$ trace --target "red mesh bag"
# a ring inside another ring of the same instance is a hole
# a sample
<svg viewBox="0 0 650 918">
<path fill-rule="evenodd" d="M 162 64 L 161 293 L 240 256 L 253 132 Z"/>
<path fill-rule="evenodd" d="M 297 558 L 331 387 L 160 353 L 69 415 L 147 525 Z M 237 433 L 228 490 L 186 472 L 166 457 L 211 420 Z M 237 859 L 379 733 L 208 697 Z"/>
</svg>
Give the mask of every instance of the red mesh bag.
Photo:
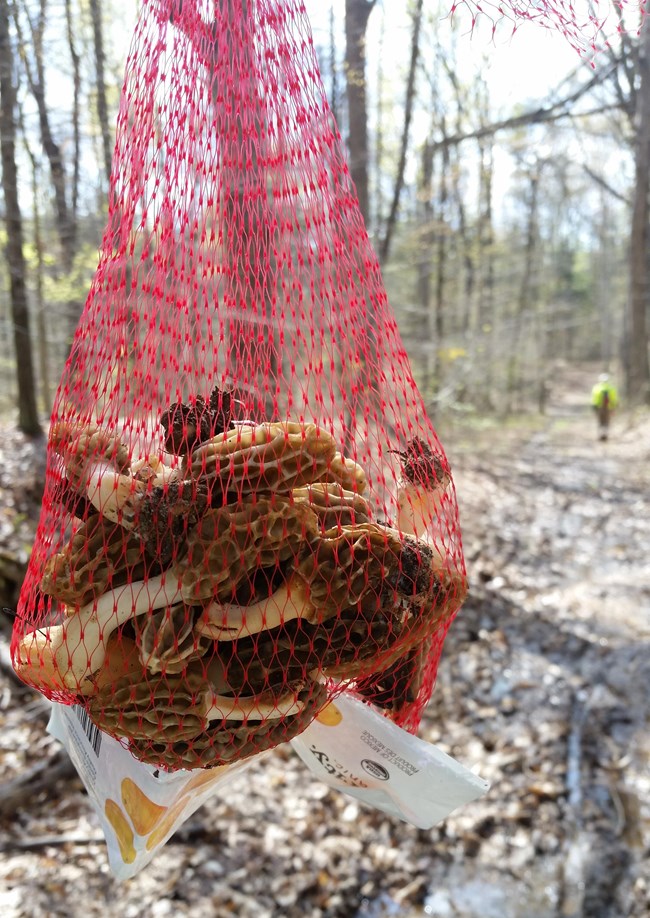
<svg viewBox="0 0 650 918">
<path fill-rule="evenodd" d="M 171 769 L 215 766 L 259 752 L 299 734 L 337 692 L 351 687 L 413 731 L 430 695 L 445 633 L 465 594 L 465 577 L 454 490 L 444 452 L 426 417 L 368 239 L 320 77 L 305 12 L 299 0 L 151 0 L 144 5 L 129 56 L 120 108 L 107 224 L 98 267 L 53 407 L 43 508 L 12 641 L 13 664 L 23 679 L 54 700 L 83 705 L 96 726 L 125 742 L 138 759 Z"/>
</svg>

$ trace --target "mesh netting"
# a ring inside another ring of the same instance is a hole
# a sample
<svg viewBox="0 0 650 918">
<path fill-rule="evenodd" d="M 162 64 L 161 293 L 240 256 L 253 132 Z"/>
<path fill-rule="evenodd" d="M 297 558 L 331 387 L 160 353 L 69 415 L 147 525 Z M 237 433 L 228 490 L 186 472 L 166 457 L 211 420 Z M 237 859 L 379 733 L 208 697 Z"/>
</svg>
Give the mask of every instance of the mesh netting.
<svg viewBox="0 0 650 918">
<path fill-rule="evenodd" d="M 253 754 L 299 734 L 337 692 L 352 687 L 408 729 L 415 729 L 431 692 L 444 635 L 466 591 L 454 489 L 444 452 L 426 417 L 367 236 L 318 70 L 308 23 L 300 0 L 149 0 L 142 11 L 128 60 L 119 116 L 108 220 L 97 270 L 58 392 L 50 429 L 46 486 L 40 525 L 20 603 L 12 649 L 15 667 L 23 679 L 56 700 L 84 705 L 95 725 L 126 743 L 137 758 L 170 769 L 214 766 Z"/>
</svg>

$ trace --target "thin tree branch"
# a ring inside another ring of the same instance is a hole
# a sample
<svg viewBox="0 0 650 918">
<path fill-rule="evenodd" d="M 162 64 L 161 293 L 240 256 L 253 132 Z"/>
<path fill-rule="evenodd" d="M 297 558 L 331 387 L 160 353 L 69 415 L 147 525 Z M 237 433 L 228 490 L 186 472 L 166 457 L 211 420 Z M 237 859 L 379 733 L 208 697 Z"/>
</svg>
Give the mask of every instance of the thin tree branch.
<svg viewBox="0 0 650 918">
<path fill-rule="evenodd" d="M 481 127 L 473 131 L 461 134 L 454 134 L 433 143 L 434 153 L 446 147 L 456 146 L 468 140 L 479 140 L 493 135 L 503 130 L 510 130 L 532 124 L 552 123 L 567 118 L 572 119 L 585 118 L 620 110 L 620 106 L 616 103 L 578 113 L 567 111 L 554 112 L 553 109 L 542 109 Z"/>
<path fill-rule="evenodd" d="M 91 19 L 93 28 L 97 93 L 97 112 L 100 125 L 105 172 L 108 182 L 110 179 L 112 158 L 111 137 L 109 126 L 105 78 L 105 59 L 102 22 L 102 6 L 98 0 L 90 0 Z"/>
<path fill-rule="evenodd" d="M 41 138 L 41 142 L 49 163 L 56 206 L 58 229 L 65 271 L 71 270 L 76 234 L 76 225 L 68 207 L 66 193 L 66 177 L 61 149 L 54 139 L 52 132 L 46 103 L 44 82 L 45 78 L 42 48 L 42 37 L 45 19 L 45 2 L 42 0 L 38 18 L 38 25 L 34 25 L 25 7 L 24 12 L 30 30 L 32 45 L 34 49 L 36 74 L 28 57 L 18 9 L 14 5 L 13 13 L 20 49 L 20 57 L 23 62 L 29 86 L 37 106 Z"/>
<path fill-rule="evenodd" d="M 577 114 L 570 111 L 571 106 L 610 75 L 615 68 L 611 68 L 598 74 L 570 95 L 550 106 L 542 107 L 488 125 L 484 125 L 471 132 L 451 134 L 439 141 L 433 143 L 434 150 L 456 145 L 471 139 L 480 139 L 484 137 L 491 136 L 503 130 L 509 130 L 523 126 L 533 124 L 553 122 L 565 117 L 583 117 L 620 108 L 618 105 L 608 105 L 586 112 Z"/>
<path fill-rule="evenodd" d="M 583 163 L 583 169 L 592 180 L 615 198 L 630 208 L 632 201 L 612 186 L 601 176 L 595 172 L 587 165 Z"/>
<path fill-rule="evenodd" d="M 379 257 L 381 262 L 385 262 L 388 257 L 392 237 L 396 222 L 400 198 L 404 182 L 404 178 L 415 95 L 415 84 L 419 51 L 420 36 L 422 20 L 423 0 L 417 0 L 415 9 L 413 13 L 413 29 L 411 45 L 411 52 L 407 82 L 404 115 L 404 122 L 401 141 L 400 154 L 391 204 L 385 228 L 384 235 L 379 247 Z"/>
<path fill-rule="evenodd" d="M 80 94 L 81 86 L 80 57 L 76 49 L 74 38 L 72 9 L 70 0 L 65 0 L 65 11 L 68 43 L 72 63 L 73 79 L 73 107 L 72 111 L 73 133 L 73 173 L 71 203 L 73 219 L 76 220 L 78 207 L 80 168 Z"/>
</svg>

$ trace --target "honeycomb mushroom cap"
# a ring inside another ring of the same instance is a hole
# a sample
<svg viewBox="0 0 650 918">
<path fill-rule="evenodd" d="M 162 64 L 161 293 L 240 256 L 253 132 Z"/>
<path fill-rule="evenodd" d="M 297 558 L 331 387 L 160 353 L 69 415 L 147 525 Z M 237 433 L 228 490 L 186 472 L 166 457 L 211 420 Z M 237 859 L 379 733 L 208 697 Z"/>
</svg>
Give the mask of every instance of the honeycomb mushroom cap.
<svg viewBox="0 0 650 918">
<path fill-rule="evenodd" d="M 216 436 L 194 449 L 188 461 L 190 476 L 204 478 L 223 500 L 223 495 L 233 494 L 240 499 L 245 495 L 262 493 L 287 494 L 294 488 L 313 482 L 324 476 L 336 453 L 336 443 L 328 432 L 314 424 L 301 424 L 293 422 L 272 422 L 255 426 L 240 425 Z"/>
<path fill-rule="evenodd" d="M 134 621 L 139 657 L 142 663 L 150 673 L 167 673 L 174 674 L 184 672 L 190 663 L 203 657 L 212 645 L 211 639 L 195 631 L 196 618 L 203 612 L 200 608 L 186 606 L 183 602 L 172 606 L 157 610 L 148 615 L 144 615 Z"/>
<path fill-rule="evenodd" d="M 129 742 L 130 751 L 141 761 L 173 770 L 182 769 L 212 768 L 216 766 L 230 764 L 261 753 L 289 741 L 304 731 L 329 700 L 327 688 L 316 683 L 311 683 L 297 692 L 296 697 L 302 705 L 302 710 L 293 715 L 275 720 L 262 721 L 257 724 L 243 725 L 239 722 L 224 726 L 213 726 L 191 741 L 168 741 L 135 739 Z"/>
<path fill-rule="evenodd" d="M 318 518 L 306 504 L 273 497 L 208 510 L 188 537 L 186 554 L 173 565 L 172 572 L 180 579 L 183 599 L 190 604 L 206 599 L 233 600 L 239 587 L 246 583 L 257 572 L 266 568 L 273 569 L 284 562 L 292 561 L 310 550 L 309 546 L 318 533 Z"/>
<path fill-rule="evenodd" d="M 368 484 L 364 468 L 353 460 L 343 456 L 338 450 L 332 458 L 321 480 L 326 483 L 337 483 L 344 489 L 361 495 L 367 490 Z"/>
<path fill-rule="evenodd" d="M 313 544 L 313 550 L 302 558 L 295 571 L 308 583 L 310 600 L 316 610 L 316 620 L 321 621 L 338 614 L 343 610 L 354 607 L 361 601 L 369 598 L 377 603 L 385 601 L 384 586 L 390 580 L 396 581 L 399 574 L 402 542 L 393 531 L 372 522 L 328 530 Z"/>
<path fill-rule="evenodd" d="M 229 644 L 221 642 L 218 651 L 229 686 L 235 692 L 253 693 L 262 692 L 269 688 L 277 692 L 284 683 L 302 680 L 307 672 L 312 679 L 323 677 L 341 682 L 350 681 L 360 674 L 367 675 L 374 671 L 374 660 L 399 639 L 401 632 L 399 609 L 388 602 L 379 605 L 372 596 L 365 609 L 363 602 L 356 608 L 344 610 L 340 615 L 317 624 L 301 618 L 293 619 L 276 628 L 252 636 L 242 637 Z"/>
<path fill-rule="evenodd" d="M 40 586 L 44 593 L 71 607 L 83 606 L 111 588 L 133 581 L 142 580 L 146 575 L 160 572 L 155 563 L 146 557 L 142 542 L 132 533 L 96 513 L 79 526 L 67 545 L 46 562 Z"/>
<path fill-rule="evenodd" d="M 307 502 L 317 515 L 322 530 L 326 530 L 370 521 L 371 511 L 367 501 L 357 493 L 347 490 L 338 482 L 318 482 L 300 488 L 296 488 L 290 493 L 294 500 Z"/>
<path fill-rule="evenodd" d="M 204 667 L 191 667 L 182 676 L 166 675 L 139 681 L 128 675 L 108 693 L 98 693 L 88 700 L 88 711 L 95 724 L 105 732 L 128 741 L 132 752 L 139 760 L 173 769 L 190 769 L 225 764 L 260 752 L 295 736 L 307 726 L 327 700 L 327 690 L 315 681 L 296 685 L 283 684 L 281 693 L 267 693 L 261 696 L 234 697 L 230 699 L 234 710 L 243 707 L 251 712 L 250 716 L 209 716 L 213 694 Z M 283 707 L 293 713 L 282 714 Z"/>
<path fill-rule="evenodd" d="M 85 485 L 85 479 L 90 465 L 100 462 L 109 462 L 117 472 L 126 473 L 130 470 L 130 457 L 128 449 L 117 436 L 99 427 L 92 425 L 78 425 L 67 422 L 56 422 L 51 426 L 49 434 L 49 445 L 62 457 L 68 479 L 75 489 L 82 491 Z"/>
</svg>

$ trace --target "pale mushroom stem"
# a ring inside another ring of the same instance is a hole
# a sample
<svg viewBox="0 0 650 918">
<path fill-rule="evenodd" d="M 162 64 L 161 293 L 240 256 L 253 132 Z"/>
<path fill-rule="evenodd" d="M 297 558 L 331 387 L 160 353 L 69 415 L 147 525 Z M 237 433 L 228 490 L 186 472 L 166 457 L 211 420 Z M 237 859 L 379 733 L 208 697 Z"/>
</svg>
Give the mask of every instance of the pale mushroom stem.
<svg viewBox="0 0 650 918">
<path fill-rule="evenodd" d="M 134 478 L 130 475 L 119 474 L 111 463 L 104 461 L 91 464 L 86 474 L 86 493 L 89 501 L 102 515 L 113 522 L 118 523 L 128 529 L 132 529 L 134 525 L 135 509 L 139 497 L 145 492 L 147 487 L 146 483 Z"/>
<path fill-rule="evenodd" d="M 105 663 L 107 644 L 111 634 L 132 617 L 178 602 L 180 598 L 180 585 L 178 581 L 167 584 L 165 573 L 151 579 L 129 584 L 108 592 L 69 616 L 63 624 L 34 632 L 26 636 L 18 650 L 16 662 L 17 672 L 51 689 L 59 690 L 66 689 L 82 693 L 88 689 L 87 680 Z"/>
<path fill-rule="evenodd" d="M 254 697 L 242 697 L 236 698 L 214 694 L 207 698 L 209 705 L 204 714 L 208 721 L 217 720 L 256 721 L 276 720 L 300 713 L 304 708 L 304 702 L 297 699 L 294 693 L 290 692 L 285 696 L 276 700 L 264 700 Z"/>
<path fill-rule="evenodd" d="M 306 597 L 304 582 L 298 582 L 294 579 L 281 587 L 269 597 L 248 606 L 243 606 L 214 602 L 205 608 L 203 615 L 197 624 L 196 630 L 215 640 L 229 641 L 275 628 L 288 621 L 298 618 L 304 618 L 311 622 L 315 610 Z"/>
<path fill-rule="evenodd" d="M 397 496 L 398 508 L 397 521 L 398 529 L 403 533 L 412 535 L 431 544 L 432 540 L 430 533 L 432 526 L 441 514 L 441 503 L 445 489 L 443 485 L 432 488 L 414 484 L 409 482 L 404 482 L 399 488 Z"/>
</svg>

